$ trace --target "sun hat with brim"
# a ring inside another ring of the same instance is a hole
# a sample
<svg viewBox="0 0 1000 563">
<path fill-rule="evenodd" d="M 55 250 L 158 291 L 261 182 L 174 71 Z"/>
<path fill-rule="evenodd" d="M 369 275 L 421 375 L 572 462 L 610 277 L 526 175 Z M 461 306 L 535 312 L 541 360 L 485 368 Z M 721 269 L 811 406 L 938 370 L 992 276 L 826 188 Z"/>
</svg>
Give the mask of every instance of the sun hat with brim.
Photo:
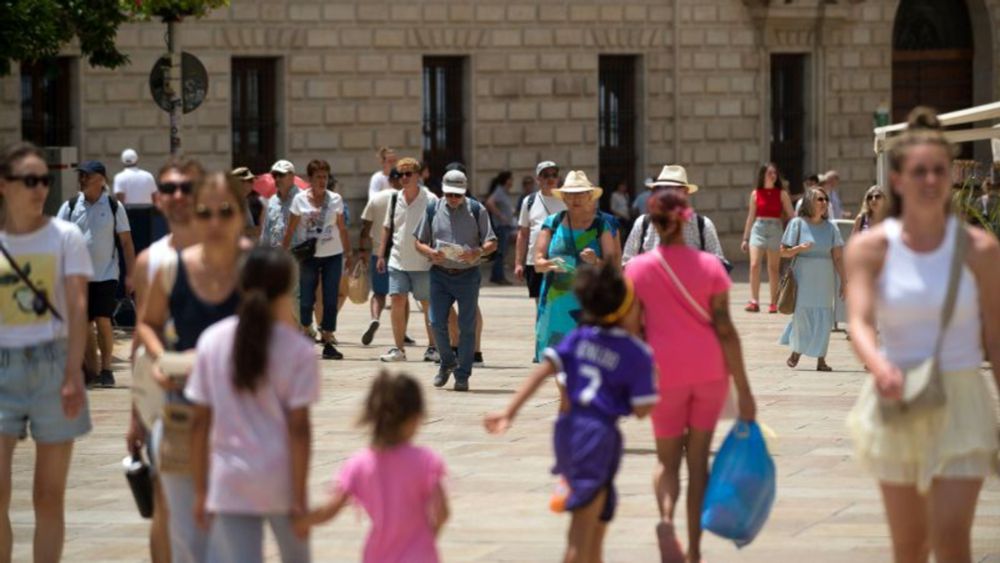
<svg viewBox="0 0 1000 563">
<path fill-rule="evenodd" d="M 688 194 L 692 194 L 698 191 L 699 187 L 696 185 L 688 182 L 686 170 L 683 166 L 677 165 L 668 165 L 663 167 L 659 176 L 654 180 L 646 184 L 648 189 L 654 189 L 664 187 L 678 187 L 685 188 Z"/>
<path fill-rule="evenodd" d="M 464 195 L 467 191 L 467 179 L 464 173 L 459 170 L 451 170 L 445 174 L 442 180 L 442 191 L 446 194 L 455 194 Z"/>
<path fill-rule="evenodd" d="M 583 171 L 569 171 L 562 186 L 554 191 L 556 196 L 561 199 L 567 194 L 590 193 L 592 202 L 600 199 L 603 193 L 603 189 L 592 184 Z"/>
<path fill-rule="evenodd" d="M 230 176 L 237 179 L 244 181 L 252 181 L 255 179 L 255 175 L 252 173 L 248 167 L 239 167 L 234 169 L 230 172 Z"/>
</svg>

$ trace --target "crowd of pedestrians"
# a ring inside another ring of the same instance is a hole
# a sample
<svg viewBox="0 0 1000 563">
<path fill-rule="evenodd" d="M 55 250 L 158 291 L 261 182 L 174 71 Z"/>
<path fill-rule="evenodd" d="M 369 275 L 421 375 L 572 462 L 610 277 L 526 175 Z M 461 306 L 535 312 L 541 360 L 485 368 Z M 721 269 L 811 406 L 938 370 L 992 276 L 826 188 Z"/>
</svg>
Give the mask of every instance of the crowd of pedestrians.
<svg viewBox="0 0 1000 563">
<path fill-rule="evenodd" d="M 427 410 L 420 380 L 384 371 L 374 376 L 361 413 L 371 443 L 342 464 L 325 499 L 310 507 L 307 498 L 312 436 L 310 410 L 320 399 L 320 360 L 341 360 L 335 335 L 345 276 L 356 265 L 370 277 L 369 320 L 359 340 L 371 346 L 389 307 L 393 345 L 379 360 L 403 363 L 416 343 L 406 335 L 413 297 L 423 317 L 427 344 L 421 359 L 437 367 L 432 385 L 467 392 L 482 355 L 481 269 L 489 269 L 491 282 L 506 286 L 505 256 L 535 302 L 533 370 L 507 408 L 484 417 L 487 432 L 502 434 L 545 380 L 557 379 L 561 398 L 554 429 L 555 471 L 562 485 L 551 506 L 571 514 L 565 561 L 598 561 L 618 501 L 614 483 L 624 449 L 618 418 L 651 416 L 657 463 L 652 492 L 660 517 L 647 532 L 656 536 L 663 562 L 701 561 L 700 515 L 709 477 L 710 444 L 728 397 L 735 398 L 737 418 L 752 422 L 758 411 L 730 307 L 731 270 L 712 220 L 693 211 L 691 196 L 699 191 L 682 165 L 666 165 L 630 206 L 627 184 L 615 184 L 609 213 L 599 209 L 603 191 L 581 170 L 562 171 L 554 161 L 541 161 L 515 198 L 510 170 L 492 177 L 482 200 L 474 199 L 465 167 L 454 162 L 437 179 L 417 160 L 381 147 L 354 246 L 347 207 L 326 160 L 311 160 L 301 180 L 292 161 L 277 160 L 268 171 L 275 192 L 265 197 L 249 168 L 207 173 L 195 159 L 171 159 L 153 176 L 155 192 L 146 204 L 134 150 L 121 155 L 126 168 L 110 188 L 103 164 L 88 160 L 77 167 L 81 191 L 49 219 L 42 212 L 52 179 L 41 151 L 26 143 L 7 150 L 0 161 L 0 201 L 7 212 L 0 219 L 0 558 L 11 554 L 10 493 L 12 455 L 18 439 L 29 432 L 37 444 L 34 490 L 36 560 L 57 561 L 62 551 L 64 490 L 74 442 L 92 428 L 85 383 L 115 386 L 110 363 L 118 279 L 139 310 L 133 345 L 135 387 L 145 378 L 161 389 L 163 406 L 151 417 L 139 401 L 131 411 L 126 440 L 130 455 L 150 458 L 154 472 L 150 554 L 155 562 L 262 562 L 264 525 L 271 529 L 284 562 L 310 561 L 309 530 L 337 516 L 350 501 L 361 506 L 373 523 L 363 561 L 439 561 L 436 538 L 450 516 L 443 457 L 413 442 Z M 1000 361 L 1000 299 L 983 290 L 1000 283 L 1000 247 L 994 238 L 949 214 L 951 150 L 933 116 L 920 110 L 891 152 L 892 189 L 874 186 L 867 191 L 848 246 L 833 219 L 843 217 L 835 172 L 826 173 L 794 204 L 775 164 L 761 166 L 750 200 L 741 247 L 750 254 L 752 298 L 745 311 L 759 312 L 760 269 L 766 262 L 771 286 L 769 312 L 777 311 L 780 257 L 788 258 L 799 291 L 781 343 L 790 347 L 789 368 L 812 356 L 824 373 L 837 293 L 848 295 L 852 346 L 872 374 L 848 419 L 859 457 L 880 482 L 897 561 L 969 561 L 970 528 L 983 478 L 997 469 L 996 419 L 979 365 Z M 135 257 L 125 204 L 154 205 L 169 231 Z M 929 381 L 942 391 L 906 410 L 897 401 L 914 399 L 909 374 L 934 359 Z M 686 463 L 686 542 L 674 526 Z"/>
</svg>

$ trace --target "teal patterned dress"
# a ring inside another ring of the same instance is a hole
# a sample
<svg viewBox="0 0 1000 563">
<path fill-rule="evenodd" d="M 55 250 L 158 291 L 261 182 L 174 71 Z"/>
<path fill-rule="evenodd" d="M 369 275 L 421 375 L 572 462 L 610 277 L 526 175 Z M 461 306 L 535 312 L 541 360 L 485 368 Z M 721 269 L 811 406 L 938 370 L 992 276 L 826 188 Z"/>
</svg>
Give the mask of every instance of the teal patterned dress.
<svg viewBox="0 0 1000 563">
<path fill-rule="evenodd" d="M 594 250 L 598 257 L 602 257 L 600 238 L 605 231 L 613 234 L 613 227 L 602 214 L 597 214 L 589 228 L 570 230 L 565 211 L 548 216 L 541 229 L 547 230 L 552 234 L 548 249 L 548 259 L 561 258 L 568 266 L 570 273 L 550 272 L 545 274 L 540 293 L 538 319 L 536 329 L 536 358 L 540 358 L 545 348 L 555 346 L 570 332 L 578 326 L 581 308 L 573 289 L 576 276 L 575 269 L 582 264 L 578 254 L 588 248 Z"/>
</svg>

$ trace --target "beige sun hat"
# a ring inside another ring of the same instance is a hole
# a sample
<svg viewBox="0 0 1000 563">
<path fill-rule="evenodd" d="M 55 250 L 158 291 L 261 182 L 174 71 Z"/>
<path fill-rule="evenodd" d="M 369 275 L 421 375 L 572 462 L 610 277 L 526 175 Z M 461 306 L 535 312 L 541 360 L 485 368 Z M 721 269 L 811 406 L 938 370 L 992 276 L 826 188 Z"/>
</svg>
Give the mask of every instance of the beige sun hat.
<svg viewBox="0 0 1000 563">
<path fill-rule="evenodd" d="M 556 197 L 562 199 L 564 194 L 570 194 L 591 192 L 591 201 L 599 200 L 603 193 L 603 189 L 591 183 L 583 171 L 569 171 L 562 186 L 554 190 Z"/>
<path fill-rule="evenodd" d="M 693 194 L 698 191 L 699 187 L 697 185 L 689 183 L 686 170 L 683 166 L 677 165 L 668 165 L 663 167 L 660 174 L 656 180 L 647 183 L 647 188 L 652 189 L 663 187 L 682 187 L 686 188 L 688 194 Z"/>
</svg>

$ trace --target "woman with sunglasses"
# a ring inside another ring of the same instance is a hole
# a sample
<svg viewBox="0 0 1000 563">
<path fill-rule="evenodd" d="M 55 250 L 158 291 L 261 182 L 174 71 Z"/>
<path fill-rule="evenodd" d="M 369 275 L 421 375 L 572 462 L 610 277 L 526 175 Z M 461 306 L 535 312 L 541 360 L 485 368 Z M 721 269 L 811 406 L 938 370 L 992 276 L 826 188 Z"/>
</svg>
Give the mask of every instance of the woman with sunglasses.
<svg viewBox="0 0 1000 563">
<path fill-rule="evenodd" d="M 794 274 L 798 289 L 794 313 L 779 342 L 791 347 L 792 352 L 786 363 L 791 368 L 796 368 L 802 355 L 817 357 L 816 371 L 828 372 L 833 370 L 825 360 L 834 323 L 834 299 L 836 291 L 834 272 L 838 275 L 840 280 L 845 280 L 843 267 L 842 252 L 844 243 L 838 228 L 829 219 L 829 195 L 821 188 L 812 188 L 805 193 L 797 217 L 789 222 L 781 242 L 781 256 L 793 259 Z M 846 285 L 846 280 L 841 286 L 842 294 Z"/>
<path fill-rule="evenodd" d="M 860 212 L 854 221 L 851 236 L 869 230 L 881 217 L 881 213 L 885 198 L 885 193 L 881 186 L 873 185 L 866 191 Z"/>
<path fill-rule="evenodd" d="M 852 347 L 872 373 L 848 419 L 858 458 L 879 483 L 896 562 L 927 562 L 932 552 L 936 561 L 971 562 L 971 532 L 984 477 L 997 472 L 997 417 L 986 374 L 980 368 L 984 359 L 989 360 L 994 381 L 1000 385 L 1000 272 L 1000 248 L 995 237 L 980 229 L 967 227 L 951 212 L 953 147 L 944 135 L 937 117 L 928 108 L 917 108 L 910 115 L 908 125 L 889 152 L 891 189 L 888 193 L 887 219 L 850 242 L 846 258 L 851 285 L 848 301 Z M 914 409 L 888 422 L 881 417 L 881 401 L 902 399 L 904 372 L 930 359 L 940 339 L 941 351 L 937 358 L 946 400 L 941 408 Z M 962 252 L 951 322 L 942 330 L 941 323 L 955 252 Z"/>
<path fill-rule="evenodd" d="M 180 352 L 193 351 L 202 332 L 211 325 L 236 313 L 239 300 L 237 284 L 242 246 L 241 237 L 245 223 L 243 197 L 237 182 L 219 173 L 210 175 L 194 189 L 194 225 L 199 243 L 178 252 L 175 260 L 162 262 L 150 286 L 137 328 L 138 338 L 150 356 L 156 359 L 153 376 L 167 392 L 167 404 L 191 407 L 182 394 L 186 377 L 167 376 L 158 365 L 166 350 Z M 180 429 L 166 428 L 160 423 L 153 431 L 153 449 L 158 455 L 160 482 L 167 501 L 172 561 L 185 563 L 204 561 L 208 531 L 197 526 L 194 517 L 196 502 L 194 485 L 189 471 L 183 467 L 167 468 L 163 466 L 161 443 L 184 442 L 191 439 Z M 174 327 L 168 335 L 165 331 L 168 322 Z"/>
<path fill-rule="evenodd" d="M 19 438 L 25 438 L 29 429 L 36 444 L 36 465 L 33 479 L 35 523 L 34 561 L 59 561 L 64 543 L 64 496 L 74 440 L 89 432 L 91 427 L 82 371 L 86 327 L 87 284 L 94 272 L 82 233 L 73 224 L 45 216 L 43 209 L 52 181 L 42 150 L 28 143 L 11 146 L 0 159 L 0 201 L 9 212 L 0 227 L 0 402 L 0 561 L 11 561 L 13 540 L 8 512 L 11 499 L 13 453 Z"/>
</svg>

